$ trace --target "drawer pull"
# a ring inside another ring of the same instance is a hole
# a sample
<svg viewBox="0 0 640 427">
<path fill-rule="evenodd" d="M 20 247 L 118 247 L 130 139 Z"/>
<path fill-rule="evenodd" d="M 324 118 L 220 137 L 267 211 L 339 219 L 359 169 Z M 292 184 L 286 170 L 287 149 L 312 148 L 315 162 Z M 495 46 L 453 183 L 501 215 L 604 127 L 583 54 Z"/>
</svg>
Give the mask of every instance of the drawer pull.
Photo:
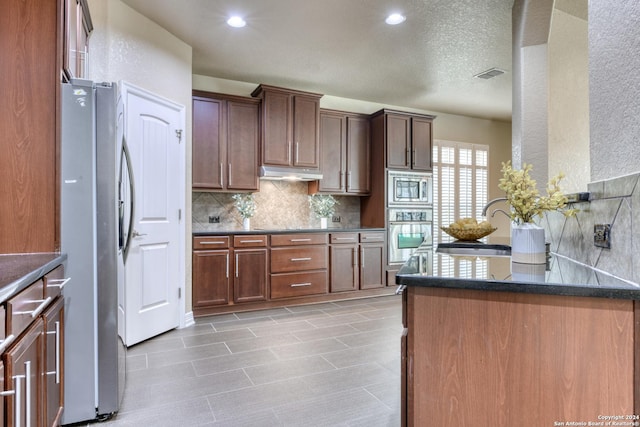
<svg viewBox="0 0 640 427">
<path fill-rule="evenodd" d="M 0 353 L 4 353 L 4 352 L 9 345 L 15 340 L 15 336 L 12 334 L 11 334 L 4 339 L 5 340 L 0 341 Z"/>
<path fill-rule="evenodd" d="M 303 287 L 310 286 L 313 284 L 309 282 L 305 282 L 307 283 L 302 283 L 292 284 L 289 286 L 294 287 Z"/>
<path fill-rule="evenodd" d="M 291 258 L 290 261 L 294 262 L 309 261 L 313 259 L 310 257 L 304 257 L 300 258 Z"/>
<path fill-rule="evenodd" d="M 204 242 L 200 242 L 200 244 L 205 245 L 221 245 L 226 244 L 226 242 L 220 241 L 202 241 Z"/>
<path fill-rule="evenodd" d="M 61 290 L 68 283 L 71 278 L 69 277 L 70 278 L 60 279 L 48 279 L 47 282 L 47 287 L 59 287 Z"/>
<path fill-rule="evenodd" d="M 338 240 L 346 240 L 353 241 L 356 239 L 352 237 L 337 237 L 333 239 Z"/>
<path fill-rule="evenodd" d="M 261 243 L 264 241 L 261 239 L 255 239 L 251 240 L 241 240 L 240 243 Z"/>
<path fill-rule="evenodd" d="M 307 242 L 311 241 L 311 238 L 293 238 L 289 240 L 292 242 Z"/>
<path fill-rule="evenodd" d="M 34 318 L 38 316 L 46 307 L 50 302 L 53 299 L 50 297 L 48 297 L 44 300 L 35 300 L 30 302 L 35 303 L 40 303 L 36 309 L 32 311 L 15 312 L 12 314 L 21 315 L 25 315 L 30 314 L 32 318 Z"/>
</svg>

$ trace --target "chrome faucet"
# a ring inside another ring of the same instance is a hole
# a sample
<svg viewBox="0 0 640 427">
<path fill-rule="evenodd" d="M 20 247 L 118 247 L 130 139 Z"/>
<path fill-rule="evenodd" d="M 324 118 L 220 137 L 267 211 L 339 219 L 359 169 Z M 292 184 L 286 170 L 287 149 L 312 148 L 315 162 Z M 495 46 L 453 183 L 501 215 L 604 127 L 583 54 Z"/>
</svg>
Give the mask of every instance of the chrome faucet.
<svg viewBox="0 0 640 427">
<path fill-rule="evenodd" d="M 501 198 L 497 198 L 490 201 L 483 207 L 482 212 L 482 216 L 486 218 L 486 214 L 489 207 L 494 204 L 501 201 L 506 201 L 508 200 L 504 197 L 499 197 Z M 510 217 L 508 213 L 501 209 L 498 209 L 494 210 L 491 216 L 492 218 L 495 214 L 495 212 L 499 211 Z"/>
</svg>

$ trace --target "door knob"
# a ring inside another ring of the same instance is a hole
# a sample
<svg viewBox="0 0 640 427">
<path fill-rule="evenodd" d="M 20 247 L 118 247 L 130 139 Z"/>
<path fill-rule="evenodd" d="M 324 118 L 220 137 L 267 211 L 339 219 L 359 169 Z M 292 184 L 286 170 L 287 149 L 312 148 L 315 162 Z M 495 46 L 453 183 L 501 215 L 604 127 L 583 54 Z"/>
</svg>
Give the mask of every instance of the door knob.
<svg viewBox="0 0 640 427">
<path fill-rule="evenodd" d="M 132 235 L 134 237 L 146 236 L 146 233 L 139 233 L 135 230 L 133 230 Z"/>
</svg>

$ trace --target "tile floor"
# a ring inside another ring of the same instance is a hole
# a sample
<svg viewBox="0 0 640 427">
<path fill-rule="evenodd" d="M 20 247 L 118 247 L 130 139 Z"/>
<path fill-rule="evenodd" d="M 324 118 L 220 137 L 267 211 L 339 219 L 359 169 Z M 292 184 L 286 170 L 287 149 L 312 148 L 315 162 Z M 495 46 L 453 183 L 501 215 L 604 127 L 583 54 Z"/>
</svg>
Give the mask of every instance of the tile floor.
<svg viewBox="0 0 640 427">
<path fill-rule="evenodd" d="M 123 404 L 116 417 L 100 425 L 119 426 L 242 426 L 260 427 L 287 426 L 400 426 L 400 362 L 401 300 L 397 295 L 364 299 L 290 307 L 198 318 L 195 325 L 181 330 L 175 330 L 127 349 L 127 380 Z"/>
</svg>

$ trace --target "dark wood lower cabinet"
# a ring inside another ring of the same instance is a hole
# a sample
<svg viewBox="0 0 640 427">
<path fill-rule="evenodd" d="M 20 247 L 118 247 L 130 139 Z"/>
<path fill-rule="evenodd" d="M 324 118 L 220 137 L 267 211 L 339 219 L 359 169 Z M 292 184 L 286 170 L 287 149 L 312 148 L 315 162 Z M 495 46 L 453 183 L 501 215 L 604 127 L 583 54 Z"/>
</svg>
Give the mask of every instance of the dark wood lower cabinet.
<svg viewBox="0 0 640 427">
<path fill-rule="evenodd" d="M 43 387 L 42 375 L 44 371 L 44 367 L 42 354 L 43 350 L 43 339 L 44 323 L 39 316 L 4 355 L 6 374 L 6 390 L 13 390 L 13 394 L 6 397 L 6 426 L 40 426 L 43 422 L 41 418 L 42 413 L 40 409 Z"/>
<path fill-rule="evenodd" d="M 234 302 L 238 303 L 254 301 L 263 301 L 267 299 L 268 257 L 268 252 L 266 248 L 256 248 L 252 249 L 234 249 Z"/>
<path fill-rule="evenodd" d="M 230 280 L 229 276 L 230 262 L 230 249 L 214 250 L 194 251 L 192 260 L 193 266 L 192 304 L 194 308 L 211 306 L 212 305 L 221 305 L 229 303 Z"/>
<path fill-rule="evenodd" d="M 376 230 L 364 232 L 341 231 L 264 234 L 199 235 L 193 237 L 192 272 L 192 302 L 194 317 L 215 314 L 278 307 L 294 304 L 309 303 L 392 294 L 394 290 L 385 286 L 384 276 L 385 256 L 385 231 Z"/>
<path fill-rule="evenodd" d="M 64 352 L 64 298 L 58 298 L 57 302 L 45 312 L 43 316 L 44 320 L 45 340 L 44 377 L 44 387 L 46 398 L 44 411 L 44 416 L 45 426 L 55 426 L 60 425 L 63 409 L 63 380 Z"/>
</svg>

